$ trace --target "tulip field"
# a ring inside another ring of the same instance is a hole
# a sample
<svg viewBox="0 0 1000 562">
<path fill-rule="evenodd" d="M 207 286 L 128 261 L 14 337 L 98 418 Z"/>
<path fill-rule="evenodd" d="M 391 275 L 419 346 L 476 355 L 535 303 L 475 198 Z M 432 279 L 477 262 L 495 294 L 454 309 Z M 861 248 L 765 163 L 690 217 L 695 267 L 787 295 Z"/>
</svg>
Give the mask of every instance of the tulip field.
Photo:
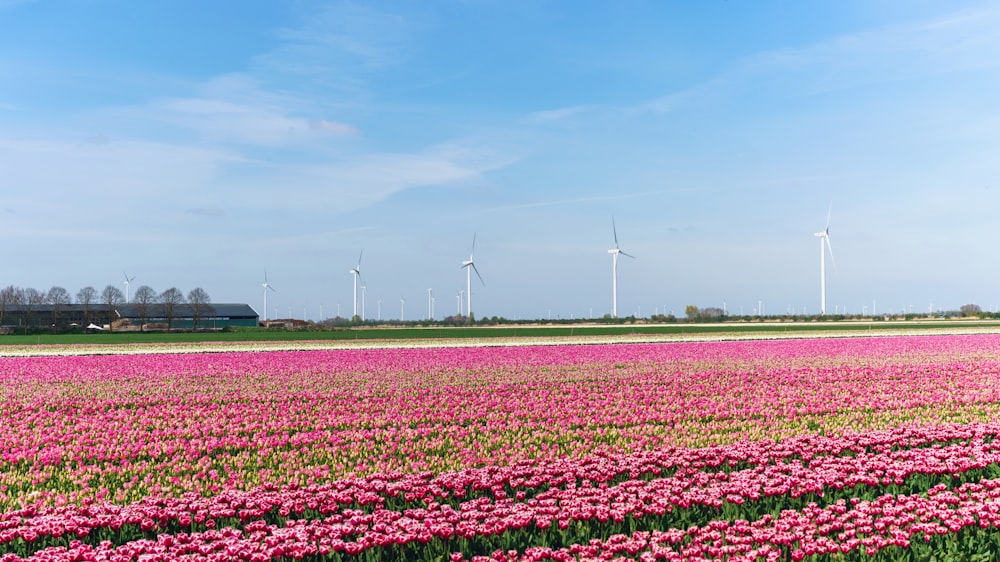
<svg viewBox="0 0 1000 562">
<path fill-rule="evenodd" d="M 1000 544 L 1000 334 L 588 345 L 111 354 L 0 358 L 0 561 L 315 560 L 347 561 L 724 560 L 992 560 Z"/>
</svg>

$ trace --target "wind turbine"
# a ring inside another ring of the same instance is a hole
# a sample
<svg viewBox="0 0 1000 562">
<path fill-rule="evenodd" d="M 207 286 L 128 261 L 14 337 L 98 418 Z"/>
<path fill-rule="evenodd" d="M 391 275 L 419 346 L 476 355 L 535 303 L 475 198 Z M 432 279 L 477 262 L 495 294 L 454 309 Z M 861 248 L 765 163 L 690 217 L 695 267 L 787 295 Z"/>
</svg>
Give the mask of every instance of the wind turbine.
<svg viewBox="0 0 1000 562">
<path fill-rule="evenodd" d="M 353 274 L 354 278 L 353 307 L 353 311 L 352 320 L 358 316 L 358 281 L 361 274 L 360 265 L 363 254 L 363 250 L 362 248 L 356 267 L 348 271 Z"/>
<path fill-rule="evenodd" d="M 619 255 L 623 255 L 635 259 L 635 257 L 621 250 L 620 247 L 617 236 L 614 219 L 612 216 L 614 242 L 615 240 L 616 247 L 607 251 L 612 255 L 612 282 L 613 304 L 612 317 L 617 319 L 617 268 Z"/>
<path fill-rule="evenodd" d="M 136 278 L 134 276 L 130 278 L 127 273 L 123 271 L 124 278 L 125 294 L 125 303 L 128 304 L 129 302 L 129 293 L 130 283 Z"/>
<path fill-rule="evenodd" d="M 267 318 L 267 294 L 268 290 L 275 292 L 277 291 L 272 287 L 268 284 L 266 270 L 264 275 L 265 279 L 263 285 L 262 283 L 263 291 L 263 298 L 264 302 L 263 313 L 263 321 L 266 322 Z"/>
<path fill-rule="evenodd" d="M 820 264 L 821 290 L 821 315 L 826 315 L 826 283 L 825 256 L 828 250 L 831 257 L 831 261 L 836 272 L 836 265 L 830 242 L 829 229 L 832 210 L 832 201 L 828 213 L 828 218 L 826 226 L 823 231 L 815 233 L 815 236 L 820 238 L 820 248 L 821 260 Z"/>
<path fill-rule="evenodd" d="M 463 262 L 461 267 L 467 269 L 467 314 L 470 318 L 472 314 L 471 298 L 472 294 L 471 285 L 471 274 L 474 270 L 485 288 L 485 283 L 480 274 L 474 262 L 474 253 L 476 237 L 475 232 L 469 259 Z"/>
<path fill-rule="evenodd" d="M 400 320 L 401 322 L 405 321 L 405 298 L 401 297 L 400 301 L 401 303 L 401 311 Z"/>
</svg>

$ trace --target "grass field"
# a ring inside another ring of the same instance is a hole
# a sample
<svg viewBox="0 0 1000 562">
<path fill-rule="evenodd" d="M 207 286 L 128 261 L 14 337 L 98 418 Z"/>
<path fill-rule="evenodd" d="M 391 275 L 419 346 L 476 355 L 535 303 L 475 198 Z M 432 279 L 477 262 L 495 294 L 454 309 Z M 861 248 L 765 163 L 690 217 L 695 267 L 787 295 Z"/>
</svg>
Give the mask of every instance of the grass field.
<svg viewBox="0 0 1000 562">
<path fill-rule="evenodd" d="M 834 333 L 841 332 L 856 335 L 865 333 L 884 334 L 902 331 L 919 333 L 923 331 L 977 330 L 981 331 L 1000 330 L 1000 321 L 962 321 L 855 322 L 798 323 L 784 322 L 762 323 L 586 325 L 538 325 L 459 327 L 367 327 L 338 329 L 326 331 L 303 331 L 249 328 L 231 332 L 108 332 L 89 334 L 0 335 L 0 346 L 55 345 L 89 344 L 98 345 L 161 343 L 299 341 L 351 341 L 424 340 L 593 337 L 694 335 L 719 336 L 745 336 L 757 333 L 770 335 Z"/>
</svg>

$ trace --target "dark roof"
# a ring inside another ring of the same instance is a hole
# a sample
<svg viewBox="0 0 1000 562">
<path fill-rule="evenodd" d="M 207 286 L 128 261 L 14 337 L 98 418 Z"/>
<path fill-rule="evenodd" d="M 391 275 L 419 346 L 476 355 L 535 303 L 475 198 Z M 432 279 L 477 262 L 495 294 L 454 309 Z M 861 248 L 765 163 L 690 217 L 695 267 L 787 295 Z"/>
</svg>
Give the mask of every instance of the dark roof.
<svg viewBox="0 0 1000 562">
<path fill-rule="evenodd" d="M 201 318 L 258 318 L 257 312 L 247 304 L 241 303 L 211 303 L 205 305 L 201 314 Z M 33 314 L 42 314 L 51 313 L 55 306 L 51 304 L 27 305 L 8 304 L 2 307 L 6 314 L 16 314 L 26 310 Z M 140 318 L 139 305 L 133 303 L 123 304 L 113 305 L 118 317 L 127 318 Z M 145 318 L 157 318 L 166 317 L 165 307 L 161 304 L 153 304 L 148 306 Z M 173 317 L 178 318 L 189 318 L 193 316 L 192 306 L 188 304 L 180 304 L 175 307 Z M 59 305 L 60 314 L 65 315 L 83 314 L 84 306 L 80 304 Z M 88 308 L 92 314 L 106 313 L 109 309 L 105 303 L 91 303 Z"/>
<path fill-rule="evenodd" d="M 240 303 L 210 303 L 202 306 L 200 317 L 205 318 L 220 317 L 231 318 L 257 318 L 258 314 L 249 305 Z M 137 303 L 120 304 L 116 308 L 120 316 L 124 318 L 140 318 L 141 308 Z M 146 306 L 145 317 L 167 317 L 166 307 L 160 303 Z M 178 318 L 194 316 L 194 307 L 189 304 L 179 304 L 174 307 L 173 316 Z"/>
</svg>

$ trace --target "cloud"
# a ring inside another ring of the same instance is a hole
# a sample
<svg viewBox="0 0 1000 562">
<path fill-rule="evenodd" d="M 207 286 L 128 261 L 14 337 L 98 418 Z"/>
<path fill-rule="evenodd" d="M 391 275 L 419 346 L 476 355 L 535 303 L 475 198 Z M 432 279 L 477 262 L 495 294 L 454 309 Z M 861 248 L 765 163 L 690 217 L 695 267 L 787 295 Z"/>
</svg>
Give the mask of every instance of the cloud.
<svg viewBox="0 0 1000 562">
<path fill-rule="evenodd" d="M 581 197 L 544 201 L 540 201 L 509 205 L 491 208 L 486 212 L 496 212 L 554 206 L 560 206 L 579 203 L 583 203 L 603 201 L 612 201 L 634 199 L 657 195 L 667 193 L 677 193 L 682 192 L 695 191 L 703 193 L 705 190 L 670 189 L 672 190 L 659 190 L 643 192 L 629 193 L 621 193 L 613 195 Z"/>
<path fill-rule="evenodd" d="M 544 122 L 559 121 L 567 119 L 589 111 L 594 109 L 596 106 L 588 105 L 578 105 L 559 109 L 538 111 L 528 115 L 528 120 L 536 122 Z"/>
<path fill-rule="evenodd" d="M 119 215 L 126 208 L 156 209 L 161 215 L 176 200 L 206 196 L 201 192 L 222 166 L 240 158 L 226 151 L 172 145 L 146 141 L 123 140 L 101 144 L 54 140 L 13 139 L 0 137 L 0 169 L 4 170 L 5 182 L 12 190 L 4 196 L 6 203 L 24 216 L 64 224 L 91 224 L 115 221 L 121 226 L 139 218 L 135 214 Z M 79 213 L 80 209 L 88 209 L 87 213 Z"/>
<path fill-rule="evenodd" d="M 356 155 L 321 164 L 301 165 L 255 163 L 255 172 L 240 182 L 242 203 L 263 208 L 279 207 L 314 211 L 320 209 L 343 212 L 374 205 L 400 192 L 418 187 L 454 185 L 479 178 L 487 172 L 509 164 L 510 160 L 503 154 L 476 146 L 453 143 L 434 146 L 416 153 L 376 153 Z M 292 192 L 281 191 L 280 201 L 273 196 L 276 185 L 293 185 Z"/>
<path fill-rule="evenodd" d="M 319 74 L 302 80 L 302 67 L 284 65 L 295 59 L 314 70 L 338 68 L 334 74 L 364 81 L 369 71 L 397 62 L 409 52 L 404 48 L 410 23 L 399 17 L 349 3 L 333 6 L 298 29 L 285 29 L 277 34 L 285 44 L 255 60 L 251 69 L 223 74 L 200 83 L 178 85 L 169 95 L 129 105 L 89 109 L 65 122 L 65 131 L 28 131 L 0 136 L 0 165 L 10 186 L 31 187 L 32 196 L 7 202 L 12 209 L 41 213 L 43 199 L 70 209 L 74 203 L 98 209 L 88 220 L 109 221 L 124 209 L 145 208 L 157 211 L 148 224 L 167 224 L 169 214 L 219 218 L 226 211 L 297 209 L 310 212 L 351 210 L 379 203 L 401 191 L 424 186 L 458 185 L 512 162 L 512 158 L 486 144 L 457 139 L 390 151 L 356 144 L 362 128 L 338 116 L 343 96 Z M 108 132 L 85 136 L 72 128 Z M 348 104 L 358 116 L 358 104 Z M 71 144 L 67 138 L 85 139 Z"/>
<path fill-rule="evenodd" d="M 326 131 L 338 134 L 349 135 L 359 134 L 359 130 L 355 127 L 344 123 L 334 122 L 321 119 L 310 121 L 310 128 L 314 130 Z"/>
<path fill-rule="evenodd" d="M 354 125 L 329 117 L 331 110 L 309 96 L 302 96 L 266 89 L 255 77 L 244 74 L 226 74 L 212 79 L 194 88 L 190 95 L 152 99 L 137 105 L 102 108 L 88 112 L 87 118 L 102 128 L 122 131 L 115 136 L 141 136 L 147 138 L 177 138 L 178 133 L 190 138 L 189 142 L 238 147 L 302 147 L 310 144 L 327 145 L 331 138 L 356 135 L 360 130 Z"/>
<path fill-rule="evenodd" d="M 743 61 L 738 69 L 739 73 L 754 76 L 779 73 L 798 76 L 807 92 L 829 91 L 862 84 L 894 82 L 915 77 L 935 76 L 967 70 L 1000 66 L 1000 43 L 994 29 L 1000 24 L 1000 10 L 990 7 L 977 10 L 958 12 L 933 20 L 890 26 L 837 37 L 832 40 L 798 48 L 762 52 Z"/>
<path fill-rule="evenodd" d="M 409 58 L 411 50 L 407 48 L 413 23 L 397 14 L 378 10 L 362 3 L 336 2 L 311 17 L 299 27 L 281 29 L 275 35 L 284 42 L 281 46 L 254 59 L 255 67 L 261 72 L 311 76 L 329 87 L 343 91 L 358 92 L 366 90 L 365 75 L 380 69 L 400 64 Z"/>
<path fill-rule="evenodd" d="M 988 7 L 954 13 L 937 19 L 900 24 L 848 34 L 804 46 L 764 51 L 745 57 L 708 80 L 662 96 L 641 102 L 627 111 L 666 113 L 710 99 L 746 96 L 746 89 L 767 89 L 784 98 L 816 95 L 867 85 L 891 83 L 1000 66 L 1000 39 L 995 32 L 1000 23 L 1000 8 Z"/>
</svg>

